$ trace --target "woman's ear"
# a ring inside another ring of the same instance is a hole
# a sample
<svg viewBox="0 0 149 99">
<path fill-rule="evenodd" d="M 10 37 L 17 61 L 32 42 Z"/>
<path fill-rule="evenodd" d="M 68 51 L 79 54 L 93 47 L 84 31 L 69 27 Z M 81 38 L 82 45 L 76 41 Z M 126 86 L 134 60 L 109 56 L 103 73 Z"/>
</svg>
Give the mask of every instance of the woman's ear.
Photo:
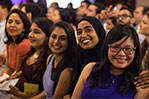
<svg viewBox="0 0 149 99">
<path fill-rule="evenodd" d="M 30 12 L 26 14 L 26 15 L 30 21 L 31 23 L 32 21 L 32 13 Z"/>
</svg>

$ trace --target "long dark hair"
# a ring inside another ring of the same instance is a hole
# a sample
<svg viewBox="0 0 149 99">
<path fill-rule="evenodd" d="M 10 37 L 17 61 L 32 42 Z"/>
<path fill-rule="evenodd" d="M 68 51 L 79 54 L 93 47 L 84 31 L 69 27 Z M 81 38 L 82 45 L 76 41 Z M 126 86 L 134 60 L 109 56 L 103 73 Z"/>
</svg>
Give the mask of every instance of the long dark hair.
<svg viewBox="0 0 149 99">
<path fill-rule="evenodd" d="M 38 59 L 34 65 L 33 67 L 33 71 L 37 72 L 36 73 L 33 77 L 33 79 L 38 80 L 42 80 L 38 78 L 42 78 L 43 75 L 46 68 L 46 62 L 49 55 L 50 53 L 51 55 L 51 52 L 48 46 L 48 40 L 49 31 L 51 27 L 53 24 L 54 23 L 50 20 L 49 19 L 40 17 L 41 18 L 38 18 L 34 19 L 32 23 L 35 23 L 45 34 L 47 38 L 47 39 L 44 43 L 43 46 L 42 50 L 43 49 L 40 53 L 38 58 L 36 59 Z M 32 47 L 29 53 L 28 52 L 26 59 L 25 57 L 25 61 L 27 59 L 35 53 L 35 49 L 33 48 Z"/>
<path fill-rule="evenodd" d="M 135 89 L 133 85 L 133 81 L 135 76 L 139 73 L 141 69 L 140 70 L 141 60 L 141 49 L 137 33 L 136 32 L 133 28 L 127 25 L 117 25 L 117 26 L 110 30 L 110 31 L 105 39 L 105 40 L 102 47 L 101 52 L 100 64 L 97 66 L 95 68 L 91 74 L 91 76 L 90 83 L 88 87 L 97 87 L 99 83 L 99 82 L 105 84 L 107 83 L 108 79 L 110 79 L 110 66 L 111 64 L 108 58 L 108 48 L 107 44 L 111 44 L 120 40 L 124 37 L 126 37 L 126 38 L 123 42 L 129 38 L 130 36 L 134 42 L 134 46 L 136 47 L 134 60 L 132 62 L 129 66 L 125 68 L 123 73 L 122 74 L 122 78 L 118 86 L 117 92 L 118 91 L 122 96 L 128 89 L 132 90 L 136 90 Z M 106 87 L 106 86 L 107 85 L 103 86 Z"/>
<path fill-rule="evenodd" d="M 26 38 L 28 38 L 28 35 L 30 27 L 30 22 L 27 16 L 21 11 L 17 9 L 12 9 L 14 10 L 10 11 L 6 19 L 5 31 L 7 39 L 5 42 L 6 44 L 10 44 L 12 41 L 13 43 L 13 41 L 12 37 L 8 34 L 7 29 L 6 30 L 8 20 L 11 14 L 15 13 L 18 14 L 24 25 L 24 31 L 21 31 L 23 32 L 19 35 L 17 37 L 15 41 L 16 44 L 18 44 L 23 40 Z"/>
<path fill-rule="evenodd" d="M 64 69 L 64 68 L 69 67 L 71 66 L 72 70 L 76 65 L 77 55 L 77 44 L 75 34 L 73 29 L 71 25 L 68 23 L 62 21 L 60 22 L 59 22 L 54 25 L 53 26 L 51 29 L 49 37 L 50 37 L 51 34 L 53 30 L 57 27 L 63 28 L 65 31 L 67 35 L 68 41 L 68 45 L 66 51 L 64 52 L 64 56 L 62 60 L 58 65 L 57 67 L 58 67 L 57 73 L 58 73 Z"/>
</svg>

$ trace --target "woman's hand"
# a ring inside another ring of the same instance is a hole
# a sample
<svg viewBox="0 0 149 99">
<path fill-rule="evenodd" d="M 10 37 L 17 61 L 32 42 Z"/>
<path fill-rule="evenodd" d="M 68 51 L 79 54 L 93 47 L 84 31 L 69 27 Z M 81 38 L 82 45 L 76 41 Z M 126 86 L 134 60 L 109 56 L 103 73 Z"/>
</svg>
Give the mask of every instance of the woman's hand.
<svg viewBox="0 0 149 99">
<path fill-rule="evenodd" d="M 136 80 L 134 84 L 138 87 L 141 87 L 142 89 L 147 88 L 149 88 L 149 71 L 142 71 L 136 78 L 135 76 L 135 80 Z"/>
<path fill-rule="evenodd" d="M 19 95 L 21 91 L 16 87 L 11 85 L 9 86 L 10 88 L 10 93 L 11 93 L 16 96 L 20 96 Z"/>
<path fill-rule="evenodd" d="M 0 53 L 0 67 L 4 65 L 5 65 L 6 61 L 7 55 L 6 53 L 2 53 L 1 55 Z"/>
<path fill-rule="evenodd" d="M 134 99 L 149 99 L 149 88 L 142 89 L 141 87 L 136 87 L 136 91 L 137 91 L 135 96 Z"/>
<path fill-rule="evenodd" d="M 71 99 L 71 95 L 69 94 L 68 94 L 64 96 L 63 99 Z"/>
<path fill-rule="evenodd" d="M 16 78 L 23 73 L 21 72 L 23 71 L 18 71 L 20 72 L 14 73 L 9 77 L 5 78 L 4 80 L 0 81 L 0 85 L 1 84 L 6 81 L 9 80 L 15 79 Z"/>
</svg>

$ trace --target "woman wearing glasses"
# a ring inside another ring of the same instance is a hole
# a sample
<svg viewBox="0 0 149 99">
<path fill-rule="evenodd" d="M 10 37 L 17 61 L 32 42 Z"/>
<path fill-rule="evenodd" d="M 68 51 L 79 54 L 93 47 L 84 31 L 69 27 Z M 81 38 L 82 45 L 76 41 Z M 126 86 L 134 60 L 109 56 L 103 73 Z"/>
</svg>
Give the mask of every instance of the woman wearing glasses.
<svg viewBox="0 0 149 99">
<path fill-rule="evenodd" d="M 140 45 L 139 40 L 137 34 L 135 30 L 129 26 L 125 25 L 118 25 L 111 30 L 106 37 L 102 47 L 101 52 L 100 64 L 97 62 L 93 62 L 86 65 L 81 74 L 74 91 L 72 97 L 73 99 L 77 98 L 138 98 L 143 99 L 146 95 L 149 90 L 149 89 L 142 89 L 138 87 L 135 87 L 134 82 L 134 77 L 140 73 L 141 71 L 140 67 L 141 61 L 140 54 L 141 56 L 140 49 Z"/>
</svg>

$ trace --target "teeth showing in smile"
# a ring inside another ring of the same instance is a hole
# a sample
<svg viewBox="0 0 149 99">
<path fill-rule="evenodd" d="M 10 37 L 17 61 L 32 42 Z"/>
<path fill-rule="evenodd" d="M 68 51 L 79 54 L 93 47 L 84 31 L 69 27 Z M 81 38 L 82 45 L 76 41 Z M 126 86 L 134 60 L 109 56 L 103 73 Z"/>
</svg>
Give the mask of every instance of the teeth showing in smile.
<svg viewBox="0 0 149 99">
<path fill-rule="evenodd" d="M 89 42 L 91 40 L 83 40 L 84 45 L 85 44 Z"/>
<path fill-rule="evenodd" d="M 59 49 L 61 47 L 59 46 L 54 46 L 54 48 Z"/>
<path fill-rule="evenodd" d="M 117 59 L 117 62 L 120 63 L 125 63 L 126 61 L 126 59 Z"/>
</svg>

